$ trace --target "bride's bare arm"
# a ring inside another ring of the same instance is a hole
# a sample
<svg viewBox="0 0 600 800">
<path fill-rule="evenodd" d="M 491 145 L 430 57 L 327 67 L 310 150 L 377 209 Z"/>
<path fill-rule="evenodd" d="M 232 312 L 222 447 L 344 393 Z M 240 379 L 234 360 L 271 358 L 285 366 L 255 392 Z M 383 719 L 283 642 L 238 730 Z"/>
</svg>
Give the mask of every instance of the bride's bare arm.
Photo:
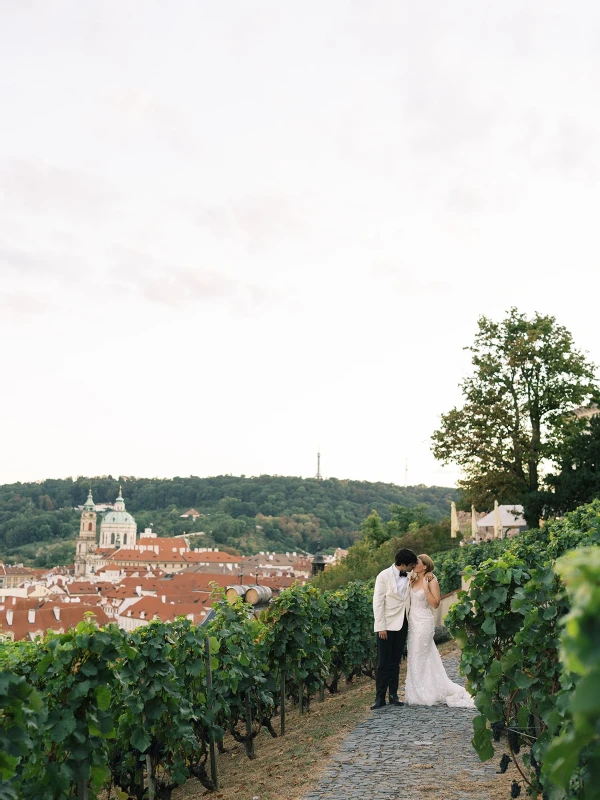
<svg viewBox="0 0 600 800">
<path fill-rule="evenodd" d="M 425 595 L 429 604 L 434 608 L 438 608 L 440 603 L 440 591 L 439 584 L 436 578 L 434 577 L 429 581 L 424 582 Z"/>
</svg>

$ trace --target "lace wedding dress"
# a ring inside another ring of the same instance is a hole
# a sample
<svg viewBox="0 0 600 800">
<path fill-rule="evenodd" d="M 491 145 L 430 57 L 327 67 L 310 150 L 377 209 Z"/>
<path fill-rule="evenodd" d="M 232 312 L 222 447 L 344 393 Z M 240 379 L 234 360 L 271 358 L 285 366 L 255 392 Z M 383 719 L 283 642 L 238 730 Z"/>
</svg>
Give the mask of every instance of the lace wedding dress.
<svg viewBox="0 0 600 800">
<path fill-rule="evenodd" d="M 452 682 L 447 676 L 439 653 L 433 639 L 434 633 L 434 618 L 423 589 L 412 592 L 409 618 L 407 672 L 405 692 L 406 705 L 427 705 L 444 704 L 455 707 L 474 707 L 473 699 L 463 687 Z"/>
</svg>

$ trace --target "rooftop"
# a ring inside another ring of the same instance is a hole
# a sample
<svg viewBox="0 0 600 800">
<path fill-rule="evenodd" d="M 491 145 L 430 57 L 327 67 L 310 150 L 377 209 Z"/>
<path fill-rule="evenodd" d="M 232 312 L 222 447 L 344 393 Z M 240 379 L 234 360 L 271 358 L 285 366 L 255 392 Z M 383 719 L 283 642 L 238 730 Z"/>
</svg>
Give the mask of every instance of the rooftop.
<svg viewBox="0 0 600 800">
<path fill-rule="evenodd" d="M 499 505 L 498 508 L 501 526 L 505 528 L 526 527 L 527 524 L 524 518 L 522 505 Z M 495 523 L 495 511 L 492 511 L 477 521 L 477 527 L 494 527 Z"/>
</svg>

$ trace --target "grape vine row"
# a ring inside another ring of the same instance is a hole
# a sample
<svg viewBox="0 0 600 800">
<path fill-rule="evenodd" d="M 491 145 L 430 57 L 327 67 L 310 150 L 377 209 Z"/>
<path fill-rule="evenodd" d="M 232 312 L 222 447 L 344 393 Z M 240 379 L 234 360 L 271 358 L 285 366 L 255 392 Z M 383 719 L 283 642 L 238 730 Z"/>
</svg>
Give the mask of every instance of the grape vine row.
<svg viewBox="0 0 600 800">
<path fill-rule="evenodd" d="M 333 673 L 329 689 L 336 692 L 339 676 L 372 671 L 375 656 L 371 606 L 372 589 L 366 584 L 352 584 L 338 591 L 321 592 L 311 585 L 284 590 L 258 621 L 241 599 L 232 604 L 222 596 L 215 602 L 215 615 L 208 626 L 195 626 L 184 617 L 169 625 L 156 621 L 127 633 L 112 625 L 98 630 L 89 619 L 64 634 L 48 634 L 44 640 L 0 643 L 0 778 L 0 800 L 60 800 L 71 797 L 95 800 L 102 791 L 115 798 L 169 798 L 174 788 L 194 775 L 208 788 L 214 788 L 208 765 L 211 740 L 221 746 L 226 732 L 245 745 L 248 756 L 254 756 L 254 739 L 263 727 L 276 736 L 271 720 L 281 702 L 279 691 L 281 672 L 285 672 L 289 694 L 294 703 L 302 698 L 305 708 Z M 209 636 L 212 686 L 208 683 L 204 641 Z"/>
<path fill-rule="evenodd" d="M 600 730 L 599 725 L 600 665 L 600 501 L 595 501 L 538 530 L 527 532 L 512 540 L 499 557 L 482 562 L 476 569 L 466 568 L 471 580 L 469 592 L 459 592 L 458 601 L 451 609 L 445 622 L 462 649 L 461 666 L 480 713 L 474 720 L 473 743 L 483 761 L 494 756 L 493 739 L 504 738 L 508 752 L 520 775 L 512 791 L 523 788 L 532 797 L 559 800 L 578 798 L 586 800 L 596 797 L 600 778 Z"/>
</svg>

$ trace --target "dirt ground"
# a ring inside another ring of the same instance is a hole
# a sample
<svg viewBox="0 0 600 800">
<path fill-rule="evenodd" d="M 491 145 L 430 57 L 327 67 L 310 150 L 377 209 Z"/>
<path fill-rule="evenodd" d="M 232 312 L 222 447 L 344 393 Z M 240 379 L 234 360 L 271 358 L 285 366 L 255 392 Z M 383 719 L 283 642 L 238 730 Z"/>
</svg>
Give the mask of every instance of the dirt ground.
<svg viewBox="0 0 600 800">
<path fill-rule="evenodd" d="M 225 744 L 227 752 L 218 756 L 220 791 L 208 791 L 198 780 L 192 779 L 173 793 L 174 800 L 298 800 L 315 787 L 325 766 L 337 751 L 348 733 L 368 715 L 374 694 L 374 681 L 362 677 L 349 686 L 342 685 L 339 695 L 325 697 L 325 703 L 312 700 L 310 713 L 301 716 L 296 709 L 286 712 L 286 736 L 274 739 L 264 730 L 255 740 L 256 759 L 248 759 L 242 746 L 227 737 Z M 507 800 L 510 796 L 510 786 L 517 772 L 511 763 L 506 773 L 498 776 L 491 784 L 474 783 L 467 772 L 454 772 L 452 776 L 453 791 L 485 790 L 492 800 Z M 423 800 L 439 800 L 442 796 L 443 787 L 428 785 L 426 780 L 420 780 L 418 789 Z M 453 641 L 440 646 L 441 655 L 458 654 Z M 279 717 L 274 718 L 275 731 L 279 729 Z M 404 664 L 401 671 L 401 687 L 404 681 Z M 424 763 L 421 769 L 428 769 Z"/>
</svg>

